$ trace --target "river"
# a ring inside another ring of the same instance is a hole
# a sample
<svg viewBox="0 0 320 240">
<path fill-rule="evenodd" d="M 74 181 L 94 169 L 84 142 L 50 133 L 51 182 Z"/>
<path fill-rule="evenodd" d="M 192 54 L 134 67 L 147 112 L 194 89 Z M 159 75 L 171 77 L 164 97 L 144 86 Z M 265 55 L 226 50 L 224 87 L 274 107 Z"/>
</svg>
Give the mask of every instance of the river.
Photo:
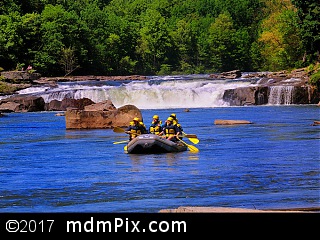
<svg viewBox="0 0 320 240">
<path fill-rule="evenodd" d="M 315 105 L 278 105 L 231 107 L 223 104 L 218 107 L 205 107 L 206 101 L 202 95 L 187 103 L 189 94 L 177 94 L 173 101 L 171 108 L 158 108 L 146 103 L 141 103 L 144 122 L 148 127 L 155 113 L 163 120 L 172 113 L 176 114 L 186 133 L 196 134 L 200 141 L 197 145 L 183 139 L 199 149 L 198 153 L 185 152 L 177 153 L 143 155 L 125 154 L 123 144 L 113 144 L 128 138 L 126 134 L 116 133 L 109 129 L 66 130 L 64 116 L 56 116 L 56 112 L 6 113 L 0 120 L 0 212 L 108 212 L 112 213 L 131 212 L 157 213 L 162 209 L 170 209 L 182 206 L 233 207 L 258 209 L 309 207 L 320 207 L 320 163 L 319 126 L 312 126 L 313 121 L 319 120 L 319 107 Z M 253 124 L 233 125 L 214 125 L 215 119 L 227 119 L 248 120 Z M 201 98 L 204 106 L 189 108 Z M 176 103 L 181 101 L 180 97 L 187 101 L 178 108 L 174 108 Z M 211 98 L 208 102 L 217 102 Z"/>
</svg>

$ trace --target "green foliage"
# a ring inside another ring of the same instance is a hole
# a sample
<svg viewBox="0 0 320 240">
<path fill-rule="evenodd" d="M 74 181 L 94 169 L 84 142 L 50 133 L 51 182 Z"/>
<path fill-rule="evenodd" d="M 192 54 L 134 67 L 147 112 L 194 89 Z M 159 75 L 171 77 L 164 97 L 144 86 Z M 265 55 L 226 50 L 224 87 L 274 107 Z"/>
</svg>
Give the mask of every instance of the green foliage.
<svg viewBox="0 0 320 240">
<path fill-rule="evenodd" d="M 307 69 L 310 76 L 309 77 L 309 83 L 314 86 L 316 86 L 319 91 L 320 89 L 320 63 L 318 62 L 319 63 L 309 65 Z"/>
<path fill-rule="evenodd" d="M 212 70 L 215 72 L 228 71 L 233 69 L 234 58 L 233 58 L 235 46 L 235 38 L 236 30 L 233 25 L 233 21 L 230 14 L 228 12 L 220 14 L 211 25 L 209 29 L 209 34 L 208 38 L 210 53 L 211 53 L 210 60 L 212 64 Z"/>
<path fill-rule="evenodd" d="M 301 28 L 301 32 L 303 41 L 303 45 L 305 48 L 306 52 L 309 56 L 310 61 L 319 61 L 320 43 L 320 4 L 319 0 L 307 0 L 309 1 L 301 0 L 292 0 L 292 3 L 297 7 L 299 19 L 300 19 L 299 26 Z"/>
<path fill-rule="evenodd" d="M 300 30 L 298 24 L 298 17 L 291 3 L 284 3 L 278 7 L 278 5 L 274 6 L 269 5 L 270 7 L 275 9 L 263 21 L 261 25 L 261 32 L 258 39 L 259 47 L 262 59 L 262 69 L 272 71 L 278 71 L 284 69 L 289 69 L 295 67 L 300 67 L 302 57 L 304 52 L 301 37 Z"/>
<path fill-rule="evenodd" d="M 120 75 L 127 75 L 133 72 L 134 72 L 135 66 L 136 68 L 137 61 L 132 60 L 129 56 L 126 56 L 122 58 L 119 62 Z"/>
<path fill-rule="evenodd" d="M 65 76 L 69 75 L 71 73 L 77 68 L 79 67 L 77 64 L 77 59 L 75 56 L 75 52 L 74 48 L 69 47 L 67 48 L 62 48 L 61 53 L 61 58 L 59 61 L 59 62 L 63 67 L 65 74 Z"/>
<path fill-rule="evenodd" d="M 15 70 L 18 71 L 24 69 L 25 69 L 25 63 L 17 63 Z"/>
<path fill-rule="evenodd" d="M 317 86 L 318 89 L 320 89 L 320 69 L 319 71 L 311 75 L 310 78 L 309 83 L 312 85 Z"/>
<path fill-rule="evenodd" d="M 160 75 L 167 75 L 171 74 L 171 66 L 167 64 L 162 64 L 160 70 L 157 74 Z"/>
<path fill-rule="evenodd" d="M 2 80 L 0 75 L 0 94 L 10 94 L 19 89 L 15 86 L 11 84 L 5 83 L 7 82 L 2 81 L 3 79 Z"/>
<path fill-rule="evenodd" d="M 80 75 L 92 74 L 99 75 L 144 74 L 187 73 L 203 73 L 239 69 L 243 71 L 276 70 L 300 67 L 316 61 L 319 57 L 319 22 L 319 1 L 283 0 L 127 0 L 31 0 L 27 1 L 5 0 L 0 2 L 0 65 L 6 70 L 11 70 L 32 64 L 42 76 L 57 76 L 76 72 Z"/>
</svg>

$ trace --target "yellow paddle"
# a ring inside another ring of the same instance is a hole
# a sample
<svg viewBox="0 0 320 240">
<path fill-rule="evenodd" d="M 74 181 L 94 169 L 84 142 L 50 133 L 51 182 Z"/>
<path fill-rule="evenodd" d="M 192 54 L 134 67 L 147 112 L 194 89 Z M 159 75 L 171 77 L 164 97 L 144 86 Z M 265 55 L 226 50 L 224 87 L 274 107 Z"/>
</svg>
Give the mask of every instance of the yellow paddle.
<svg viewBox="0 0 320 240">
<path fill-rule="evenodd" d="M 130 140 L 126 140 L 122 141 L 115 142 L 112 144 L 117 144 L 128 143 L 129 141 Z"/>
<path fill-rule="evenodd" d="M 194 153 L 198 153 L 199 151 L 199 149 L 194 146 L 188 144 L 182 140 L 178 138 L 177 139 L 187 146 L 190 151 Z"/>
<path fill-rule="evenodd" d="M 125 130 L 123 128 L 119 127 L 114 127 L 113 131 L 117 133 L 125 133 Z M 130 141 L 129 140 L 125 140 L 125 141 L 114 142 L 114 144 L 126 143 Z M 127 151 L 127 146 L 128 145 L 124 146 L 124 150 Z"/>
<path fill-rule="evenodd" d="M 118 127 L 114 127 L 113 131 L 117 133 L 123 133 L 126 131 L 122 128 Z"/>
<path fill-rule="evenodd" d="M 184 136 L 188 138 L 188 140 L 195 144 L 198 144 L 199 142 L 199 140 L 196 135 L 192 136 L 194 135 L 187 134 L 183 132 L 181 132 L 185 135 Z"/>
</svg>

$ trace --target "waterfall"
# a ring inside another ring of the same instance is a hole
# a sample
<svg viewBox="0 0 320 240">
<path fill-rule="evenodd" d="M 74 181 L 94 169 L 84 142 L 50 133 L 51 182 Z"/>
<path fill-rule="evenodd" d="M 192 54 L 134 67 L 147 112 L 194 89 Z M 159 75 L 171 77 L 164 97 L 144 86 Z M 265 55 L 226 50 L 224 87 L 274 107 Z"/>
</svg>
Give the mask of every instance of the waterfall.
<svg viewBox="0 0 320 240">
<path fill-rule="evenodd" d="M 140 109 L 189 108 L 225 107 L 230 106 L 230 101 L 241 103 L 245 100 L 248 104 L 289 105 L 295 102 L 295 95 L 298 88 L 288 84 L 288 80 L 283 80 L 281 85 L 278 81 L 276 86 L 270 86 L 259 88 L 260 79 L 256 78 L 222 79 L 218 79 L 210 78 L 206 75 L 180 75 L 178 76 L 150 76 L 147 80 L 127 81 L 93 81 L 93 80 L 73 82 L 59 82 L 53 87 L 45 85 L 43 86 L 33 86 L 29 88 L 18 91 L 18 94 L 25 95 L 41 96 L 46 103 L 56 100 L 61 101 L 66 98 L 78 99 L 87 98 L 96 103 L 110 100 L 117 108 L 129 104 L 135 105 Z M 225 100 L 224 95 L 226 91 L 230 91 L 230 99 Z M 234 89 L 240 89 L 236 93 L 232 93 Z M 269 80 L 267 85 L 275 84 Z M 252 91 L 253 87 L 259 91 Z M 290 79 L 289 83 L 293 82 Z"/>
<path fill-rule="evenodd" d="M 294 87 L 295 86 L 271 86 L 270 89 L 270 91 L 268 99 L 268 104 L 271 105 L 287 105 L 292 104 L 293 99 Z"/>
<path fill-rule="evenodd" d="M 19 94 L 30 94 L 42 97 L 46 103 L 55 100 L 61 101 L 65 98 L 79 99 L 84 98 L 90 99 L 96 103 L 110 100 L 116 108 L 129 104 L 135 105 L 140 109 L 187 108 L 212 107 L 222 107 L 229 106 L 229 103 L 223 100 L 223 95 L 226 89 L 235 89 L 239 87 L 246 87 L 254 85 L 251 79 L 224 80 L 207 78 L 208 77 L 200 75 L 192 77 L 157 77 L 144 80 L 124 82 L 95 81 L 58 83 L 54 88 L 50 88 L 42 89 L 33 87 L 19 91 Z"/>
</svg>

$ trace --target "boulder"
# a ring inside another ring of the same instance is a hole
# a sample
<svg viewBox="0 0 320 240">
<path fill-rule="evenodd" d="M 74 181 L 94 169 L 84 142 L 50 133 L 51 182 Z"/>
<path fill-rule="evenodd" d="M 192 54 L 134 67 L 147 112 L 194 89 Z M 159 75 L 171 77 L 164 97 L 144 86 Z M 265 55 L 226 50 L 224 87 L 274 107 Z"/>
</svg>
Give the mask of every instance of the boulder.
<svg viewBox="0 0 320 240">
<path fill-rule="evenodd" d="M 276 86 L 273 84 L 263 86 L 247 87 L 241 87 L 233 89 L 226 89 L 223 96 L 223 100 L 233 106 L 259 105 L 263 105 L 268 104 L 269 99 L 269 95 L 271 91 L 271 86 Z M 302 83 L 297 83 L 296 85 L 275 85 L 283 89 L 284 93 L 287 86 L 293 86 L 291 94 L 292 94 L 291 100 L 290 104 L 316 104 L 319 100 L 320 96 L 319 92 L 315 87 L 307 85 L 298 85 Z"/>
<path fill-rule="evenodd" d="M 45 103 L 43 98 L 42 97 L 32 96 L 15 96 L 17 97 L 12 97 L 0 100 L 0 111 L 5 112 L 31 112 L 44 111 L 44 109 Z"/>
<path fill-rule="evenodd" d="M 4 79 L 8 80 L 23 81 L 31 81 L 39 79 L 41 76 L 42 75 L 33 71 L 3 71 L 2 73 L 1 71 L 1 75 Z"/>
<path fill-rule="evenodd" d="M 107 101 L 91 104 L 84 107 L 84 110 L 89 111 L 105 111 L 116 110 L 116 108 L 111 101 L 112 100 L 105 100 Z"/>
<path fill-rule="evenodd" d="M 317 104 L 318 100 L 319 102 L 320 94 L 317 88 L 312 86 L 295 86 L 294 89 L 292 101 L 292 104 Z"/>
<path fill-rule="evenodd" d="M 223 120 L 217 119 L 219 120 L 215 120 L 214 123 L 216 125 L 230 125 L 245 124 L 252 124 L 252 122 L 245 120 Z"/>
<path fill-rule="evenodd" d="M 109 110 L 99 110 L 95 111 L 89 110 L 83 110 L 71 108 L 68 108 L 65 114 L 66 125 L 66 129 L 101 129 L 117 127 L 127 127 L 134 117 L 138 117 L 142 120 L 142 115 L 140 110 L 136 106 L 132 105 L 126 105 L 117 109 L 113 109 Z"/>
<path fill-rule="evenodd" d="M 69 108 L 76 108 L 82 110 L 88 105 L 90 105 L 94 103 L 91 99 L 85 98 L 79 99 L 65 98 L 61 101 L 57 100 L 53 100 L 49 102 L 51 103 L 46 103 L 45 108 L 46 111 L 66 111 L 68 107 Z"/>
<path fill-rule="evenodd" d="M 20 106 L 21 104 L 20 103 L 12 102 L 2 102 L 4 103 L 0 103 L 0 111 L 3 112 L 19 112 Z"/>
<path fill-rule="evenodd" d="M 223 97 L 223 100 L 227 102 L 232 106 L 237 106 L 256 105 L 260 105 L 267 104 L 268 102 L 268 97 L 269 89 L 266 87 L 239 87 L 241 88 L 231 89 L 225 90 Z"/>
<path fill-rule="evenodd" d="M 319 126 L 320 125 L 320 121 L 313 121 L 315 122 L 311 125 L 315 126 Z"/>
</svg>

